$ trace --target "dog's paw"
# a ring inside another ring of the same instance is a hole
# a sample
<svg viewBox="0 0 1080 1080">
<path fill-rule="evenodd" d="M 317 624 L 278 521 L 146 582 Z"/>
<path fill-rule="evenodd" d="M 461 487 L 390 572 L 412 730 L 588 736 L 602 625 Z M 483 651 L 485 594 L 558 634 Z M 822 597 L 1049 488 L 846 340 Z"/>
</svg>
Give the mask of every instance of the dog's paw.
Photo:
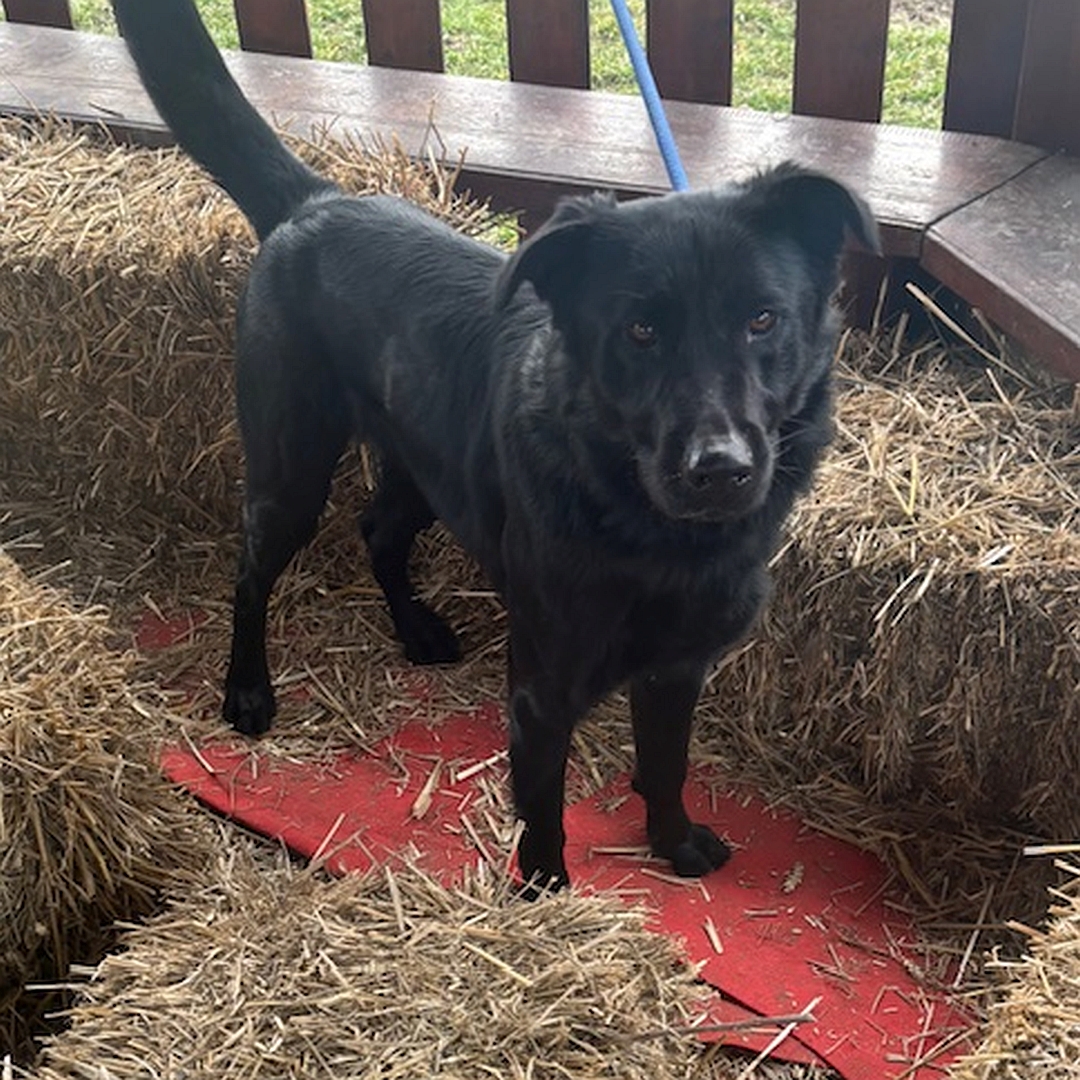
<svg viewBox="0 0 1080 1080">
<path fill-rule="evenodd" d="M 518 886 L 518 894 L 521 898 L 529 902 L 533 902 L 546 896 L 551 895 L 569 886 L 569 878 L 565 871 L 555 873 L 536 871 Z"/>
<path fill-rule="evenodd" d="M 259 736 L 269 730 L 276 712 L 276 704 L 272 688 L 268 684 L 245 688 L 227 685 L 223 707 L 223 717 L 237 731 L 248 736 Z"/>
<path fill-rule="evenodd" d="M 544 869 L 538 866 L 531 867 L 527 873 L 522 863 L 521 852 L 518 848 L 518 869 L 523 879 L 516 893 L 526 901 L 540 900 L 540 896 L 549 896 L 553 893 L 570 886 L 570 877 L 566 872 L 566 865 L 559 865 L 557 869 Z"/>
<path fill-rule="evenodd" d="M 698 824 L 691 824 L 688 835 L 670 856 L 673 869 L 679 877 L 700 877 L 725 864 L 731 856 L 731 850 L 709 827 Z"/>
<path fill-rule="evenodd" d="M 419 601 L 413 601 L 395 620 L 396 631 L 402 643 L 406 657 L 410 662 L 420 665 L 431 665 L 457 662 L 461 656 L 461 646 L 455 633 L 440 616 Z"/>
<path fill-rule="evenodd" d="M 531 901 L 561 890 L 569 885 L 569 878 L 563 856 L 563 839 L 560 828 L 557 835 L 549 834 L 546 840 L 537 838 L 537 833 L 527 827 L 519 841 L 517 851 L 517 867 L 521 882 L 519 894 L 522 898 Z"/>
</svg>

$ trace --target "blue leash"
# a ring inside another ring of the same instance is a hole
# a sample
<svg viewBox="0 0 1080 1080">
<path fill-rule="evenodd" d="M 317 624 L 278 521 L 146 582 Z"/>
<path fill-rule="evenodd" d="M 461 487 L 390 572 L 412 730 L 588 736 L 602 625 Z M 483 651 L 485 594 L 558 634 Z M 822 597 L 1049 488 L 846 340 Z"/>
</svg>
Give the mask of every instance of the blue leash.
<svg viewBox="0 0 1080 1080">
<path fill-rule="evenodd" d="M 689 189 L 689 183 L 676 145 L 645 53 L 640 42 L 625 0 L 610 0 L 637 81 L 672 188 L 676 191 L 685 191 Z"/>
</svg>

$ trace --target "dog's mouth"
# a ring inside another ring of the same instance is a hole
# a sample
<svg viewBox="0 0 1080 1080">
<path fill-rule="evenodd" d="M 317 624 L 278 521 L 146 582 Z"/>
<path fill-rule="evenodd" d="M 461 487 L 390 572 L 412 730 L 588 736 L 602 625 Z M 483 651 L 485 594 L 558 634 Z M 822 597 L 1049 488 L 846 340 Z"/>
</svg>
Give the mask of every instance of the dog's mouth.
<svg viewBox="0 0 1080 1080">
<path fill-rule="evenodd" d="M 764 502 L 772 480 L 774 455 L 763 432 L 713 434 L 657 449 L 640 450 L 637 456 L 638 474 L 651 503 L 665 516 L 678 521 L 713 523 L 740 519 L 759 509 Z"/>
</svg>

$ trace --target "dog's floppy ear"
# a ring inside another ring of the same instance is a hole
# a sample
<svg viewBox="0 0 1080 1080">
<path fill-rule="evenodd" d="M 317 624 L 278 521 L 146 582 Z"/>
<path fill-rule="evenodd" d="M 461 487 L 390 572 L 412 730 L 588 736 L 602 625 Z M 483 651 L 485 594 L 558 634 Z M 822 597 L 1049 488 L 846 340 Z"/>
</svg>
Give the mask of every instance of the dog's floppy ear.
<svg viewBox="0 0 1080 1080">
<path fill-rule="evenodd" d="M 864 247 L 875 254 L 881 254 L 877 225 L 866 202 L 842 183 L 822 173 L 804 168 L 792 162 L 786 162 L 750 180 L 744 187 L 747 196 L 756 206 L 761 224 L 768 229 L 779 229 L 793 238 L 813 256 L 829 263 L 839 255 L 847 231 Z"/>
<path fill-rule="evenodd" d="M 496 284 L 495 305 L 498 310 L 508 304 L 524 281 L 530 282 L 540 298 L 549 303 L 557 299 L 559 292 L 571 286 L 584 264 L 587 247 L 597 222 L 612 212 L 617 204 L 612 194 L 595 194 L 562 199 L 549 219 L 534 235 L 521 245 L 502 270 Z"/>
</svg>

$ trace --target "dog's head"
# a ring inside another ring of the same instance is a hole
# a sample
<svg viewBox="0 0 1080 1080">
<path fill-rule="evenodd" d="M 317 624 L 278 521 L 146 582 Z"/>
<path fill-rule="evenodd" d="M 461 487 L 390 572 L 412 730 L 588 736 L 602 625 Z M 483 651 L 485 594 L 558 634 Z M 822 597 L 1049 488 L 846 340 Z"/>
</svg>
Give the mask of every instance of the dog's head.
<svg viewBox="0 0 1080 1080">
<path fill-rule="evenodd" d="M 619 203 L 606 196 L 575 198 L 562 202 L 550 221 L 510 259 L 498 283 L 496 302 L 504 306 L 526 281 L 549 307 L 563 344 L 559 358 L 569 413 L 590 415 L 590 426 L 631 457 L 649 501 L 670 519 L 709 522 L 740 518 L 762 506 L 772 483 L 783 425 L 800 414 L 812 390 L 827 376 L 835 335 L 831 298 L 838 284 L 838 258 L 847 232 L 869 249 L 877 249 L 877 229 L 864 201 L 830 177 L 786 164 L 730 188 Z"/>
</svg>

